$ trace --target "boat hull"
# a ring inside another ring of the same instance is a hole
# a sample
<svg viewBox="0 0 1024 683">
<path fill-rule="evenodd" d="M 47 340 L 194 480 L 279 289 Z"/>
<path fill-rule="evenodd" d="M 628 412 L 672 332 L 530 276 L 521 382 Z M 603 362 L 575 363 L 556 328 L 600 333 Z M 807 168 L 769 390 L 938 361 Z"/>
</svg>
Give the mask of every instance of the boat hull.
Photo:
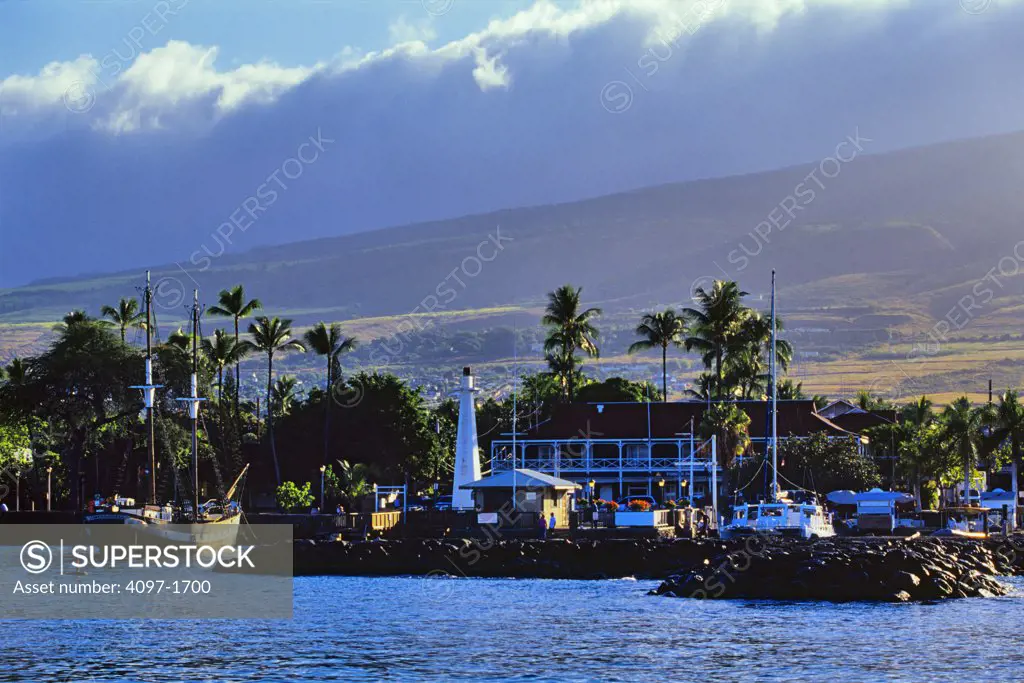
<svg viewBox="0 0 1024 683">
<path fill-rule="evenodd" d="M 759 528 L 744 526 L 728 527 L 721 528 L 720 537 L 727 540 L 732 539 L 742 539 L 757 536 L 764 537 L 795 538 L 810 539 L 831 537 L 836 535 L 834 530 L 824 529 L 816 529 L 808 527 L 771 527 Z"/>
<path fill-rule="evenodd" d="M 127 512 L 99 512 L 87 514 L 83 520 L 85 524 L 94 525 L 99 524 L 103 525 L 116 524 L 131 525 L 144 534 L 153 542 L 164 544 L 189 545 L 203 545 L 217 548 L 236 544 L 240 525 L 241 515 L 237 514 L 214 520 L 208 520 L 194 524 L 173 524 L 168 521 L 140 516 Z"/>
</svg>

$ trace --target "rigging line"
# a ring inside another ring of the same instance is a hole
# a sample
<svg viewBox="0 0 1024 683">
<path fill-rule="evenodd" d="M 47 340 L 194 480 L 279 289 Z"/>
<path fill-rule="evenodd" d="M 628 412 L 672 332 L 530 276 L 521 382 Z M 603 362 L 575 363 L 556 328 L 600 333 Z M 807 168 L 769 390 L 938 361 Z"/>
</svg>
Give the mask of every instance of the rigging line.
<svg viewBox="0 0 1024 683">
<path fill-rule="evenodd" d="M 765 462 L 766 461 L 762 460 L 758 468 L 753 475 L 748 483 L 745 485 L 736 489 L 737 491 L 741 491 L 745 489 L 753 483 L 756 479 L 762 468 L 764 468 Z"/>
<path fill-rule="evenodd" d="M 797 489 L 803 491 L 816 494 L 817 492 L 813 490 L 804 488 L 804 487 L 798 485 L 791 481 L 779 472 L 778 477 Z"/>
<path fill-rule="evenodd" d="M 217 486 L 222 498 L 226 495 L 226 490 L 223 484 L 223 479 L 217 459 L 216 454 L 216 450 L 213 446 L 212 440 L 210 437 L 210 432 L 206 424 L 204 413 L 200 412 L 199 417 L 205 437 L 204 441 L 208 444 L 213 452 L 213 457 L 209 459 L 212 464 L 217 482 Z"/>
</svg>

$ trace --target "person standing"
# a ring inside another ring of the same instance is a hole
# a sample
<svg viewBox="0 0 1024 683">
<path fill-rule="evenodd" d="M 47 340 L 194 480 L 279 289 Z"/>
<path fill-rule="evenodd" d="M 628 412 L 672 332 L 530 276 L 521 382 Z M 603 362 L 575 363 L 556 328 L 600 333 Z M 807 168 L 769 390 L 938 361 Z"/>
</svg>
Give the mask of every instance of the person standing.
<svg viewBox="0 0 1024 683">
<path fill-rule="evenodd" d="M 548 524 L 548 528 L 551 532 L 555 529 L 556 525 L 556 519 L 555 514 L 556 513 L 552 512 Z"/>
<path fill-rule="evenodd" d="M 543 512 L 541 511 L 539 514 L 539 519 L 538 523 L 540 539 L 544 540 L 547 536 L 547 522 Z"/>
</svg>

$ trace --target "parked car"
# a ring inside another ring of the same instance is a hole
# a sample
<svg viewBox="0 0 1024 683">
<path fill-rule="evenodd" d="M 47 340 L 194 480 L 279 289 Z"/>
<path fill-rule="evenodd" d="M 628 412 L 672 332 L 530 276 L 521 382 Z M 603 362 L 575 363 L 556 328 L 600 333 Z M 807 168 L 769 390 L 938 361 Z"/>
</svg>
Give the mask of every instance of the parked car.
<svg viewBox="0 0 1024 683">
<path fill-rule="evenodd" d="M 408 511 L 422 511 L 429 502 L 418 497 L 414 497 L 409 499 L 407 507 L 405 509 Z M 393 504 L 393 509 L 398 510 L 403 510 L 403 499 L 400 494 L 395 500 Z"/>
<path fill-rule="evenodd" d="M 434 505 L 434 509 L 440 511 L 447 511 L 452 509 L 452 495 L 444 495 L 439 497 Z"/>
</svg>

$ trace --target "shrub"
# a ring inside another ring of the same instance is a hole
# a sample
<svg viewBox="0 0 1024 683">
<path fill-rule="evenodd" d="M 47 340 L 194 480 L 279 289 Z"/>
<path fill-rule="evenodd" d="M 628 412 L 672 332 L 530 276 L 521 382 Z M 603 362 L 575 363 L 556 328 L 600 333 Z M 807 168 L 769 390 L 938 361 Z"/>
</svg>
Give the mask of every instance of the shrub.
<svg viewBox="0 0 1024 683">
<path fill-rule="evenodd" d="M 286 512 L 304 511 L 310 507 L 314 501 L 314 497 L 310 491 L 311 487 L 310 483 L 306 482 L 301 488 L 291 481 L 287 481 L 280 485 L 276 491 L 276 499 L 279 507 Z"/>
</svg>

